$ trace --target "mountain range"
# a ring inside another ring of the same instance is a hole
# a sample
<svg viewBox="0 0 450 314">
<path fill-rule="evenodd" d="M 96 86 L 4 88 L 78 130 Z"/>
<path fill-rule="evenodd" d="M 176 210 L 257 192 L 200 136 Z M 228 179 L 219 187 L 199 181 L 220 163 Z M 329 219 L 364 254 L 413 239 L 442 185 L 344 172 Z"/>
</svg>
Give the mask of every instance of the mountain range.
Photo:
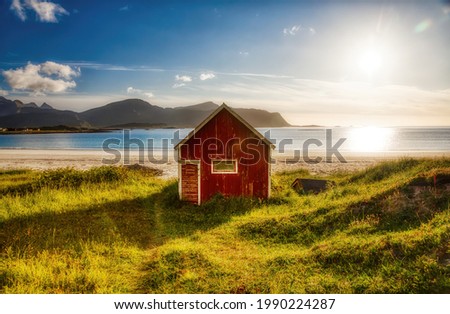
<svg viewBox="0 0 450 314">
<path fill-rule="evenodd" d="M 40 106 L 34 103 L 24 103 L 19 100 L 10 100 L 0 96 L 0 128 L 37 128 L 61 126 L 81 128 L 136 128 L 159 127 L 184 127 L 188 128 L 195 127 L 219 106 L 212 101 L 185 107 L 165 108 L 153 105 L 140 99 L 128 99 L 110 103 L 106 105 L 78 113 L 70 110 L 57 110 L 45 102 Z M 250 109 L 234 108 L 235 111 L 255 127 L 285 127 L 290 125 L 279 113 L 256 109 Z"/>
</svg>

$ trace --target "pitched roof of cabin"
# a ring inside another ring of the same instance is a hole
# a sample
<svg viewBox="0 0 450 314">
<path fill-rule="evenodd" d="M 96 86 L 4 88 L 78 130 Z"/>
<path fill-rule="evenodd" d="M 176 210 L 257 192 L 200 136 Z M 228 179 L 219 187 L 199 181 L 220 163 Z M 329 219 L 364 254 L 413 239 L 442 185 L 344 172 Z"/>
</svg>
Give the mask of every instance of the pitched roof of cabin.
<svg viewBox="0 0 450 314">
<path fill-rule="evenodd" d="M 210 121 L 218 114 L 223 110 L 226 110 L 246 127 L 259 139 L 267 145 L 273 149 L 276 146 L 271 142 L 251 125 L 231 108 L 224 103 L 214 111 L 204 120 L 198 125 L 181 141 L 175 145 L 174 149 L 177 149 L 179 146 L 184 144 L 197 133 Z"/>
</svg>

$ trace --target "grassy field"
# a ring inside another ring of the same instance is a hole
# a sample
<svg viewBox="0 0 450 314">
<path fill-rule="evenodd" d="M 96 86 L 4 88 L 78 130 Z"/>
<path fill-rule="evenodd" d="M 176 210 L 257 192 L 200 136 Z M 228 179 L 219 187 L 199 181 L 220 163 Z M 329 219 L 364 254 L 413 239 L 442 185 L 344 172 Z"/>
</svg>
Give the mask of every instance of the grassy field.
<svg viewBox="0 0 450 314">
<path fill-rule="evenodd" d="M 439 182 L 450 177 L 450 159 L 417 160 L 404 159 L 394 162 L 387 162 L 358 173 L 339 173 L 332 176 L 337 186 L 317 195 L 297 193 L 289 187 L 295 177 L 311 177 L 305 170 L 272 176 L 273 197 L 268 201 L 239 198 L 225 199 L 219 196 L 200 207 L 178 201 L 176 181 L 162 180 L 146 170 L 102 167 L 83 172 L 69 169 L 41 172 L 16 170 L 0 172 L 0 250 L 0 288 L 2 293 L 450 293 L 450 191 Z"/>
</svg>

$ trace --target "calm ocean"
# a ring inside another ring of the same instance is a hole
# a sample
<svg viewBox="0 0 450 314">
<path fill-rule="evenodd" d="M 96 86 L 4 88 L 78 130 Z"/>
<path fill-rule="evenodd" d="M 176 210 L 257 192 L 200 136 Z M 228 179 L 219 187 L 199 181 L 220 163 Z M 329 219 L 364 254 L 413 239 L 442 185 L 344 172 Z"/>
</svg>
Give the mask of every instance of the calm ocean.
<svg viewBox="0 0 450 314">
<path fill-rule="evenodd" d="M 110 148 L 122 148 L 129 143 L 129 148 L 138 149 L 136 142 L 144 143 L 146 149 L 151 146 L 156 150 L 165 149 L 173 149 L 174 144 L 188 134 L 191 129 L 153 129 L 149 130 L 138 129 L 130 131 L 115 131 L 100 133 L 36 134 L 0 135 L 0 148 L 31 149 L 102 149 L 102 145 L 109 143 Z M 332 137 L 328 139 L 330 145 L 334 145 L 341 139 L 345 139 L 339 147 L 339 151 L 356 152 L 450 152 L 450 127 L 410 127 L 376 128 L 337 127 L 330 128 Z M 284 151 L 301 150 L 307 140 L 312 139 L 309 149 L 310 151 L 324 149 L 327 141 L 325 128 L 292 128 L 257 129 L 276 144 L 276 151 L 284 147 Z"/>
</svg>

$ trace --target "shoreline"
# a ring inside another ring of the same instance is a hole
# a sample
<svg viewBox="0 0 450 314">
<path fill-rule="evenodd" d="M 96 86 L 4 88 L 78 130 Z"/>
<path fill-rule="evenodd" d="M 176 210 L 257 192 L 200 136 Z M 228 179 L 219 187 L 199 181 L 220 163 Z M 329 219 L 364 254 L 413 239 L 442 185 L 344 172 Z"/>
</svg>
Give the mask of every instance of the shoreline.
<svg viewBox="0 0 450 314">
<path fill-rule="evenodd" d="M 4 170 L 21 169 L 46 170 L 71 167 L 82 170 L 105 165 L 142 164 L 146 166 L 162 170 L 164 178 L 176 178 L 178 174 L 178 164 L 174 157 L 174 151 L 152 151 L 151 157 L 146 154 L 140 155 L 138 150 L 128 152 L 118 160 L 112 153 L 107 153 L 100 149 L 24 149 L 16 148 L 10 149 L 0 148 L 0 169 Z M 281 154 L 274 151 L 272 155 L 275 162 L 270 166 L 273 173 L 296 170 L 301 168 L 306 169 L 313 175 L 325 175 L 340 171 L 358 171 L 374 165 L 382 161 L 404 158 L 435 158 L 450 157 L 450 152 L 379 152 L 373 153 L 341 152 L 347 162 L 343 163 L 333 157 L 333 163 L 325 163 L 323 154 L 311 152 L 311 158 L 318 156 L 323 158 L 322 162 L 314 164 L 307 163 L 301 158 L 295 163 L 285 162 L 294 156 L 286 153 Z"/>
</svg>

